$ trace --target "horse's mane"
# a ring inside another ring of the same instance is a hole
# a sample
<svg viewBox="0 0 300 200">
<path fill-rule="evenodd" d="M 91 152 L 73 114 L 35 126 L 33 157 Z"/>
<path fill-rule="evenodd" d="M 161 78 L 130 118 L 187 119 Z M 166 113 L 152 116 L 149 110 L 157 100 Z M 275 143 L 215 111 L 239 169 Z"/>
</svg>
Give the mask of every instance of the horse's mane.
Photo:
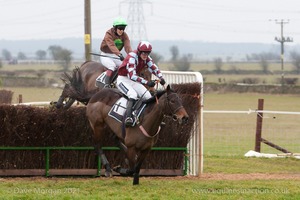
<svg viewBox="0 0 300 200">
<path fill-rule="evenodd" d="M 153 96 L 149 99 L 148 100 L 144 100 L 143 103 L 150 104 L 156 102 L 156 98 L 160 99 L 159 98 L 165 93 L 166 93 L 166 90 L 159 90 L 155 92 Z"/>
</svg>

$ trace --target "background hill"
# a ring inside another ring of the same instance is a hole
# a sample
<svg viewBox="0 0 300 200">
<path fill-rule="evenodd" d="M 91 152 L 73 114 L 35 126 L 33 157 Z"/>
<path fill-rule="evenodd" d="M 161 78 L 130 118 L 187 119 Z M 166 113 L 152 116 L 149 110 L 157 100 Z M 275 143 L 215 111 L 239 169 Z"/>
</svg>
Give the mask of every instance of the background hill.
<svg viewBox="0 0 300 200">
<path fill-rule="evenodd" d="M 271 52 L 280 54 L 280 44 L 275 42 L 271 44 L 259 43 L 217 43 L 198 41 L 172 40 L 155 40 L 150 42 L 153 44 L 154 52 L 163 56 L 164 60 L 168 60 L 171 56 L 170 49 L 171 46 L 177 46 L 181 55 L 186 54 L 191 54 L 195 60 L 200 60 L 202 61 L 209 60 L 216 57 L 223 57 L 221 58 L 231 57 L 232 60 L 241 61 L 245 60 L 245 56 L 254 53 Z M 38 50 L 47 50 L 50 45 L 58 45 L 72 51 L 74 59 L 80 59 L 84 58 L 84 42 L 83 38 L 66 38 L 64 39 L 34 40 L 0 40 L 0 50 L 6 49 L 11 52 L 13 56 L 17 56 L 18 52 L 23 52 L 28 58 L 35 57 L 35 52 Z M 99 53 L 99 46 L 101 42 L 101 39 L 92 39 L 92 51 L 98 53 Z M 295 45 L 289 44 L 285 46 L 285 53 L 288 54 L 288 52 L 293 50 L 300 51 L 300 45 Z M 133 49 L 137 45 L 137 41 L 132 41 Z"/>
</svg>

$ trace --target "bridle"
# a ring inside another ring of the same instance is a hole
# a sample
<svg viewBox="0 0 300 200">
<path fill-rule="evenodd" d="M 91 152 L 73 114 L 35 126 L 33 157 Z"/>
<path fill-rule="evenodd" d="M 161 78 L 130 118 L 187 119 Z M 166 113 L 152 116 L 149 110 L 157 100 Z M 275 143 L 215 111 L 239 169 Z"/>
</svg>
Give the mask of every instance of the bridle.
<svg viewBox="0 0 300 200">
<path fill-rule="evenodd" d="M 178 119 L 177 114 L 176 116 L 177 111 L 183 107 L 182 105 L 176 108 L 172 108 L 175 106 L 172 107 L 171 103 L 170 105 L 170 97 L 171 95 L 175 95 L 175 98 L 178 99 L 179 103 L 180 101 L 179 96 L 175 93 L 170 93 L 172 94 L 167 94 L 167 98 L 166 96 L 167 101 L 165 101 L 166 107 L 169 108 L 171 114 L 166 114 L 163 116 L 168 117 L 169 117 L 173 119 L 175 121 L 179 120 Z"/>
<path fill-rule="evenodd" d="M 175 121 L 177 121 L 179 119 L 176 114 L 176 113 L 179 109 L 183 107 L 182 105 L 175 109 L 174 107 L 173 109 L 170 103 L 170 98 L 168 98 L 172 95 L 176 95 L 175 97 L 177 98 L 180 103 L 180 101 L 179 97 L 176 93 L 172 93 L 172 94 L 167 95 L 166 99 L 168 99 L 165 102 L 165 107 L 169 108 L 170 111 L 171 109 L 171 114 L 167 115 L 169 114 L 164 114 L 164 117 L 169 117 L 173 119 Z M 141 122 L 137 121 L 137 124 L 142 133 L 148 138 L 153 138 L 157 136 L 160 131 L 161 127 L 159 126 L 157 131 L 155 135 L 152 136 L 148 134 L 146 130 L 144 128 L 140 123 Z"/>
</svg>

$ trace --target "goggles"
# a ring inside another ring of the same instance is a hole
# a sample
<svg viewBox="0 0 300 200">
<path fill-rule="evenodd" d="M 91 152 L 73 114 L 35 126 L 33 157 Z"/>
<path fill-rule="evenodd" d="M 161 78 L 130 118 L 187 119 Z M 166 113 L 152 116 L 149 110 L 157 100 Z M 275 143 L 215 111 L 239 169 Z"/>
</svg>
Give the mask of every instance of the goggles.
<svg viewBox="0 0 300 200">
<path fill-rule="evenodd" d="M 126 26 L 117 26 L 117 29 L 121 30 L 125 30 Z"/>
<path fill-rule="evenodd" d="M 140 53 L 144 55 L 150 55 L 151 52 L 147 51 L 141 51 Z"/>
</svg>

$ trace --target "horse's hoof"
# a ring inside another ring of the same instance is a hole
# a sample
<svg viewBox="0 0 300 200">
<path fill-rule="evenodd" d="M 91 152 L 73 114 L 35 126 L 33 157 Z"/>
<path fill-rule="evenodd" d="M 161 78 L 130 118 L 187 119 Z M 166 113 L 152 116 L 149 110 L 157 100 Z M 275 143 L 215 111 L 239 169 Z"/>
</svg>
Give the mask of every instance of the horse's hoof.
<svg viewBox="0 0 300 200">
<path fill-rule="evenodd" d="M 134 176 L 133 179 L 133 185 L 138 185 L 139 183 L 139 174 L 134 173 L 133 176 Z"/>
<path fill-rule="evenodd" d="M 133 184 L 134 185 L 139 185 L 139 181 L 137 180 L 136 182 L 134 179 Z"/>
<path fill-rule="evenodd" d="M 105 177 L 111 178 L 112 176 L 113 178 L 112 172 L 106 171 L 105 173 Z"/>
<path fill-rule="evenodd" d="M 121 166 L 119 165 L 114 167 L 113 166 L 113 171 L 118 172 L 116 173 L 120 173 Z"/>
</svg>

